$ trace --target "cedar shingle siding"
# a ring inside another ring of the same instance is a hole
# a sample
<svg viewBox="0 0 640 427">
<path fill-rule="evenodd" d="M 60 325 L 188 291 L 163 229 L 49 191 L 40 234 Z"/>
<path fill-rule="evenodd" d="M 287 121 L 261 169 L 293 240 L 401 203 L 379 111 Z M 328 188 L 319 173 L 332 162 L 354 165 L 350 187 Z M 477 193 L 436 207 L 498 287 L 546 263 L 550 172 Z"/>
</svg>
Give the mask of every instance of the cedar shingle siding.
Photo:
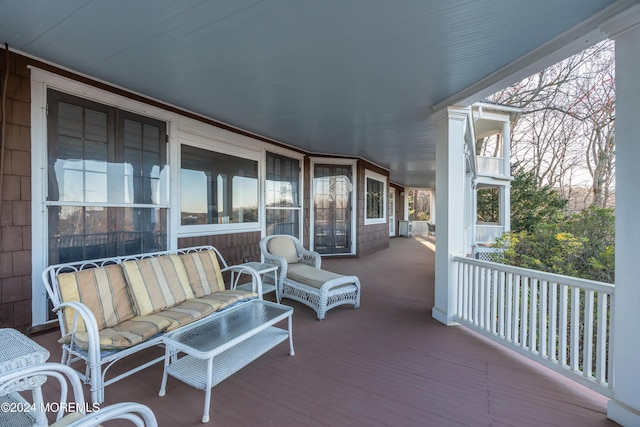
<svg viewBox="0 0 640 427">
<path fill-rule="evenodd" d="M 6 97 L 6 140 L 4 146 L 4 163 L 0 218 L 0 327 L 13 327 L 25 329 L 31 323 L 31 297 L 32 291 L 31 268 L 31 152 L 30 129 L 30 73 L 22 59 L 14 53 L 10 53 L 9 66 L 7 68 L 4 51 L 0 51 L 0 69 L 3 83 L 6 70 L 9 69 L 9 78 Z"/>
</svg>

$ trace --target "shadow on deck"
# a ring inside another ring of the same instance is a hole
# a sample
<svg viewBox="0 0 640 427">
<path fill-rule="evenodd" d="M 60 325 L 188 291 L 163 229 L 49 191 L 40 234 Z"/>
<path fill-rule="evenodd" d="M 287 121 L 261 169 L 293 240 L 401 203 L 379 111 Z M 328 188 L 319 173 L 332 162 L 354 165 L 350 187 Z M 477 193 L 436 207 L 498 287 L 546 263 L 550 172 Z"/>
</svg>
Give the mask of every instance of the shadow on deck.
<svg viewBox="0 0 640 427">
<path fill-rule="evenodd" d="M 339 273 L 359 276 L 362 284 L 361 308 L 357 310 L 344 306 L 329 310 L 326 320 L 319 322 L 311 309 L 287 299 L 283 302 L 294 307 L 293 333 L 296 356 L 289 357 L 287 344 L 283 343 L 212 389 L 211 426 L 250 425 L 303 426 L 458 426 L 521 425 L 608 426 L 616 424 L 606 419 L 606 398 L 555 373 L 460 326 L 445 327 L 431 318 L 434 288 L 434 257 L 432 242 L 420 236 L 392 239 L 390 248 L 363 258 L 331 258 L 323 260 L 323 267 Z M 105 405 L 127 400 L 141 402 L 152 408 L 161 426 L 200 426 L 204 393 L 169 377 L 166 397 L 158 397 L 163 366 L 158 364 L 107 388 Z M 33 337 L 52 352 L 51 361 L 58 361 L 60 356 L 56 331 Z"/>
</svg>

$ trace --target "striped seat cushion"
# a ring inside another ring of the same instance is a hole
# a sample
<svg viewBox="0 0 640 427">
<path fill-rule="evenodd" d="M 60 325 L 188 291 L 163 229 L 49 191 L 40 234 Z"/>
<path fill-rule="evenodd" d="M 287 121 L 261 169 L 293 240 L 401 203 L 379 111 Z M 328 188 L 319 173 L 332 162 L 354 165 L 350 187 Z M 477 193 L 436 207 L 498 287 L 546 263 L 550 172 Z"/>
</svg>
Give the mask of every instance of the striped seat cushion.
<svg viewBox="0 0 640 427">
<path fill-rule="evenodd" d="M 180 255 L 185 268 L 189 283 L 195 297 L 202 297 L 212 293 L 225 290 L 225 286 L 220 267 L 216 254 L 213 250 L 204 251 L 189 253 Z"/>
<path fill-rule="evenodd" d="M 226 290 L 222 291 L 216 292 L 197 299 L 199 301 L 207 302 L 211 304 L 221 304 L 217 310 L 223 309 L 231 305 L 241 301 L 258 298 L 258 294 L 254 292 L 241 290 Z"/>
<path fill-rule="evenodd" d="M 161 311 L 194 297 L 182 260 L 178 255 L 173 254 L 122 262 L 122 267 L 129 285 L 132 299 L 137 315 L 142 316 Z"/>
<path fill-rule="evenodd" d="M 103 329 L 99 331 L 99 342 L 101 350 L 118 350 L 130 347 L 145 341 L 166 330 L 171 326 L 171 322 L 167 318 L 152 313 L 151 315 L 135 317 L 112 327 Z M 86 332 L 77 332 L 74 337 L 74 343 L 81 349 L 88 350 L 88 337 Z M 70 336 L 65 336 L 59 342 L 68 344 L 70 341 Z"/>
<path fill-rule="evenodd" d="M 331 280 L 340 279 L 344 280 L 345 284 L 339 287 L 351 285 L 350 278 L 352 276 L 346 276 L 298 263 L 299 264 L 288 265 L 287 278 L 299 283 L 305 284 L 318 289 Z"/>
<path fill-rule="evenodd" d="M 200 319 L 214 312 L 222 310 L 238 302 L 254 299 L 258 297 L 258 293 L 240 290 L 226 290 L 213 293 L 203 297 L 190 299 L 183 302 L 174 307 L 155 313 L 155 315 L 164 318 L 170 322 L 167 332 Z"/>
<path fill-rule="evenodd" d="M 68 302 L 75 301 L 80 302 L 87 306 L 95 316 L 99 330 L 117 325 L 134 317 L 134 311 L 127 288 L 125 277 L 119 265 L 108 265 L 108 266 L 92 268 L 76 272 L 60 273 L 57 278 L 62 302 Z M 65 309 L 64 318 L 67 331 L 72 331 L 75 314 L 74 309 Z M 79 321 L 76 331 L 86 331 L 84 322 Z"/>
<path fill-rule="evenodd" d="M 202 301 L 198 298 L 194 298 L 185 301 L 175 306 L 155 314 L 164 318 L 170 322 L 170 326 L 166 330 L 170 331 L 200 319 L 220 309 L 221 309 L 220 304 L 211 303 L 207 301 Z"/>
</svg>

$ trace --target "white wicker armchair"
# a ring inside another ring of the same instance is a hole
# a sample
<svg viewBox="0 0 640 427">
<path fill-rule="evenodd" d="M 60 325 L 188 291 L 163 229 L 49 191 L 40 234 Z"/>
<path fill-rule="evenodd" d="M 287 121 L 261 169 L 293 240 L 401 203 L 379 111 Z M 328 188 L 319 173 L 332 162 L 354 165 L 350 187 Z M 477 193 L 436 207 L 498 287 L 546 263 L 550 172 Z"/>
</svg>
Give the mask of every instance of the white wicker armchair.
<svg viewBox="0 0 640 427">
<path fill-rule="evenodd" d="M 65 427 L 85 427 L 106 426 L 110 425 L 109 421 L 116 421 L 113 425 L 123 425 L 121 420 L 125 420 L 137 427 L 158 427 L 156 417 L 150 408 L 145 405 L 134 402 L 120 402 L 105 407 L 96 412 L 91 412 L 72 422 Z M 51 427 L 55 427 L 54 423 Z"/>
<path fill-rule="evenodd" d="M 68 366 L 56 363 L 42 363 L 29 366 L 17 367 L 0 375 L 0 401 L 4 410 L 0 410 L 0 426 L 45 426 L 49 425 L 47 418 L 47 411 L 57 412 L 55 420 L 61 424 L 70 422 L 84 416 L 86 409 L 82 385 L 79 378 L 74 370 Z M 48 379 L 56 380 L 59 391 L 59 400 L 47 402 L 50 406 L 47 408 L 42 398 L 40 387 Z M 23 397 L 21 393 L 28 391 L 34 392 L 33 404 Z M 72 396 L 68 395 L 69 387 L 72 391 Z M 68 403 L 73 402 L 73 407 Z M 36 392 L 40 397 L 36 398 Z"/>
<path fill-rule="evenodd" d="M 314 309 L 319 320 L 323 320 L 326 316 L 326 312 L 330 309 L 343 304 L 353 304 L 355 309 L 359 307 L 361 290 L 359 278 L 355 276 L 346 276 L 321 269 L 321 258 L 319 253 L 305 249 L 297 238 L 287 235 L 265 236 L 260 242 L 260 248 L 266 263 L 278 266 L 278 275 L 277 292 L 280 298 L 287 298 L 298 301 Z"/>
<path fill-rule="evenodd" d="M 0 402 L 6 410 L 0 411 L 0 426 L 40 426 L 92 427 L 111 420 L 127 420 L 139 427 L 157 427 L 157 422 L 153 413 L 147 406 L 133 402 L 124 402 L 101 407 L 84 400 L 84 393 L 81 381 L 76 371 L 72 368 L 63 364 L 52 362 L 48 362 L 29 366 L 20 367 L 0 374 Z M 55 401 L 48 400 L 36 403 L 26 400 L 20 393 L 40 386 L 47 379 L 56 380 L 57 384 L 53 386 L 58 392 L 59 399 Z M 48 412 L 55 413 L 54 423 L 50 424 L 48 418 Z"/>
</svg>

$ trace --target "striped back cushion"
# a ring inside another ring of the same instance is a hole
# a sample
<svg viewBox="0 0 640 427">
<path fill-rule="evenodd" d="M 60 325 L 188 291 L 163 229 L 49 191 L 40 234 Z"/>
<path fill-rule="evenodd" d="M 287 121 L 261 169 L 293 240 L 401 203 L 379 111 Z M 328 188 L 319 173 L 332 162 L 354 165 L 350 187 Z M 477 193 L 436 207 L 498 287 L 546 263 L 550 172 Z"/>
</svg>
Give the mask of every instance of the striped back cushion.
<svg viewBox="0 0 640 427">
<path fill-rule="evenodd" d="M 96 318 L 99 330 L 112 327 L 135 316 L 129 295 L 125 278 L 120 265 L 109 265 L 102 267 L 92 268 L 76 272 L 62 273 L 57 276 L 62 302 L 78 301 L 88 306 Z M 66 309 L 64 321 L 68 331 L 72 330 L 75 314 L 75 310 Z M 84 323 L 77 325 L 77 331 L 86 331 Z"/>
<path fill-rule="evenodd" d="M 123 262 L 122 267 L 131 290 L 131 295 L 137 316 L 142 316 L 161 311 L 194 297 L 182 262 L 179 256 L 173 254 Z"/>
<path fill-rule="evenodd" d="M 220 266 L 215 252 L 213 250 L 190 253 L 180 255 L 186 270 L 191 287 L 196 297 L 202 297 L 212 293 L 225 290 L 224 281 L 220 270 Z"/>
</svg>

